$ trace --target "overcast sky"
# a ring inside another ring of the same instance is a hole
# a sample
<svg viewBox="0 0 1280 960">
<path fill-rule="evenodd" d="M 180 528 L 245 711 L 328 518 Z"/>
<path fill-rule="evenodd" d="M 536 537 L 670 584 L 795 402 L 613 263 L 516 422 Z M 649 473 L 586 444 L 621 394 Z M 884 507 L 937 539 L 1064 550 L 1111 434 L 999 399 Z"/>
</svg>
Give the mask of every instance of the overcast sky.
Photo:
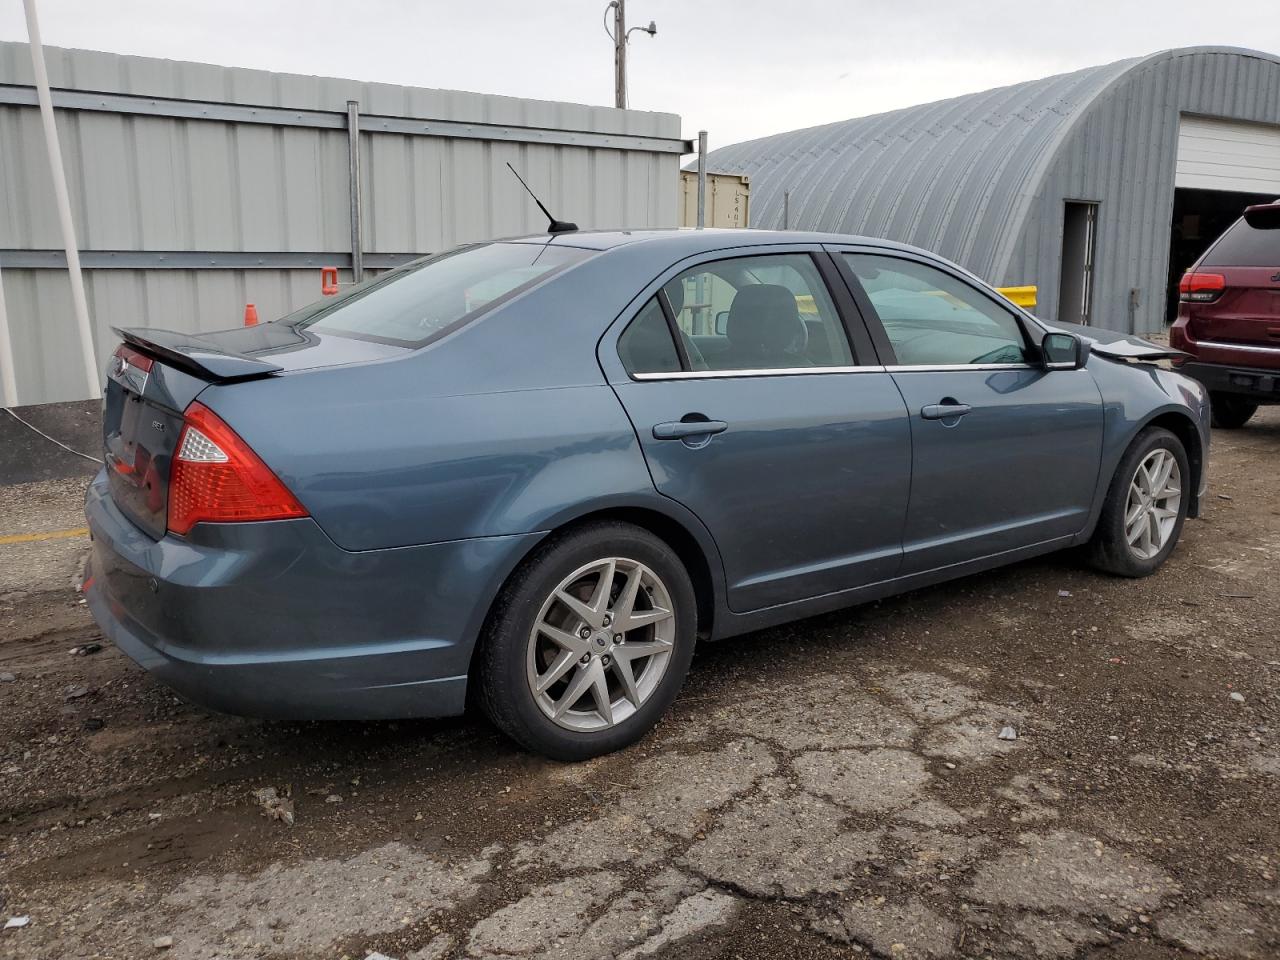
<svg viewBox="0 0 1280 960">
<path fill-rule="evenodd" d="M 1280 3 L 1274 0 L 1128 2 L 1004 0 L 627 0 L 629 26 L 658 22 L 657 37 L 633 33 L 630 48 L 630 103 L 633 108 L 679 113 L 688 138 L 707 128 L 713 147 L 795 128 L 870 114 L 1178 46 L 1210 44 L 1246 47 L 1280 53 Z M 612 45 L 603 28 L 604 0 L 65 0 L 38 0 L 44 44 L 384 82 L 608 105 L 613 103 Z M 0 39 L 26 40 L 21 0 L 0 0 Z"/>
</svg>

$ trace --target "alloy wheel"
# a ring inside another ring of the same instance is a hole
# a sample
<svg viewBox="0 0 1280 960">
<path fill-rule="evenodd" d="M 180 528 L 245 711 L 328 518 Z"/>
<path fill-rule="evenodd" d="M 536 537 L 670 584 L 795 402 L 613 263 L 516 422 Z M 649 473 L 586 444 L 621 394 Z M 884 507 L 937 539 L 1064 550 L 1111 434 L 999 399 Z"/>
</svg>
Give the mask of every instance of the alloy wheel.
<svg viewBox="0 0 1280 960">
<path fill-rule="evenodd" d="M 1176 458 L 1170 449 L 1161 447 L 1152 451 L 1140 462 L 1130 483 L 1124 518 L 1125 538 L 1129 548 L 1139 559 L 1148 560 L 1158 555 L 1168 542 L 1178 521 L 1181 499 L 1181 472 Z"/>
<path fill-rule="evenodd" d="M 613 727 L 633 715 L 654 693 L 666 671 L 674 647 L 676 622 L 669 590 L 653 570 L 636 560 L 609 556 L 585 565 L 565 577 L 543 604 L 528 637 L 527 679 L 535 701 L 544 714 L 559 726 L 579 732 L 595 732 Z"/>
</svg>

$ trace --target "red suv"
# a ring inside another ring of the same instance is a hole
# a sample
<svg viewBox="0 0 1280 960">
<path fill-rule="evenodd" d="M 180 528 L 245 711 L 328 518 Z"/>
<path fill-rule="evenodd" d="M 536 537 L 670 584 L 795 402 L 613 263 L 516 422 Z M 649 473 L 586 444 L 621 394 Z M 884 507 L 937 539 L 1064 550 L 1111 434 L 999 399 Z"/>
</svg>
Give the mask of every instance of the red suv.
<svg viewBox="0 0 1280 960">
<path fill-rule="evenodd" d="M 1280 404 L 1280 200 L 1272 203 L 1248 207 L 1241 218 L 1219 237 L 1181 279 L 1178 316 L 1170 331 L 1170 345 L 1191 355 L 1174 361 L 1179 370 L 1204 384 L 1211 392 L 1212 420 L 1215 427 L 1238 428 L 1245 424 L 1261 404 Z"/>
</svg>

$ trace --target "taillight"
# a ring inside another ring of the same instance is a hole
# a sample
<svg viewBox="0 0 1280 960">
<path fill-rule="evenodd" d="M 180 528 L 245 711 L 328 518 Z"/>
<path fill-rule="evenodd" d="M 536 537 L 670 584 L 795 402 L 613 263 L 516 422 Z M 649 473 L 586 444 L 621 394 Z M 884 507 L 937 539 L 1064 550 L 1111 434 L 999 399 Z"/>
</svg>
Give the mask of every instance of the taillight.
<svg viewBox="0 0 1280 960">
<path fill-rule="evenodd" d="M 1179 286 L 1180 300 L 1190 302 L 1211 302 L 1217 299 L 1225 289 L 1225 277 L 1219 274 L 1192 272 L 1187 272 L 1181 279 Z"/>
<path fill-rule="evenodd" d="M 169 490 L 167 523 L 170 533 L 185 534 L 198 522 L 239 522 L 283 519 L 307 516 L 307 511 L 271 470 L 229 426 L 203 404 L 193 401 L 184 413 L 184 425 L 172 463 Z"/>
</svg>

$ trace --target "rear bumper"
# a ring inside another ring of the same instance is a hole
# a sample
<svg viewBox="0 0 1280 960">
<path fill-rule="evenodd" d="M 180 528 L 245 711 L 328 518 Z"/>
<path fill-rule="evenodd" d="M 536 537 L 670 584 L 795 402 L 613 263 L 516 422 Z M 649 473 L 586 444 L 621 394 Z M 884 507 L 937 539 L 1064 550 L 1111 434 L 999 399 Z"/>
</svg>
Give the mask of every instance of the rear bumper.
<svg viewBox="0 0 1280 960">
<path fill-rule="evenodd" d="M 1200 382 L 1212 393 L 1225 393 L 1242 396 L 1261 403 L 1280 403 L 1280 370 L 1254 368 L 1250 367 L 1189 360 L 1177 368 L 1178 371 Z"/>
<path fill-rule="evenodd" d="M 366 719 L 445 716 L 463 712 L 470 655 L 493 596 L 514 566 L 541 534 L 470 539 L 422 546 L 353 553 L 337 548 L 310 518 L 262 523 L 197 525 L 189 538 L 151 539 L 121 514 L 110 498 L 103 473 L 89 487 L 85 510 L 94 542 L 86 574 L 85 599 L 104 633 L 132 659 L 190 700 L 227 713 L 296 719 Z"/>
</svg>

